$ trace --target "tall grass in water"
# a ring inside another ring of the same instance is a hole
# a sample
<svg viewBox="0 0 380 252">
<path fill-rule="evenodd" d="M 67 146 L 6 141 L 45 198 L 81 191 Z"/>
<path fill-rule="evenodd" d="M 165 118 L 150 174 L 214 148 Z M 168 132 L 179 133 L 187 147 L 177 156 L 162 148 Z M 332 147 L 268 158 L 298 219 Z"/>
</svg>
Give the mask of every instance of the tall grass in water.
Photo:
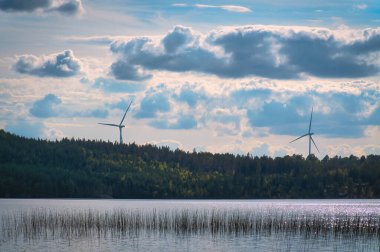
<svg viewBox="0 0 380 252">
<path fill-rule="evenodd" d="M 29 239 L 45 237 L 50 238 L 57 237 L 64 238 L 87 236 L 124 236 L 132 233 L 137 234 L 141 232 L 156 232 L 163 233 L 168 232 L 198 234 L 206 233 L 217 234 L 246 234 L 277 233 L 281 232 L 318 235 L 329 234 L 367 235 L 380 237 L 380 215 L 373 214 L 364 216 L 344 214 L 340 215 L 322 214 L 306 214 L 295 212 L 274 211 L 266 212 L 243 210 L 217 210 L 195 209 L 151 210 L 111 210 L 107 211 L 91 210 L 74 210 L 56 211 L 45 209 L 36 209 L 29 211 L 22 211 L 3 214 L 0 219 L 2 231 L 1 235 L 3 240 L 22 238 Z"/>
</svg>

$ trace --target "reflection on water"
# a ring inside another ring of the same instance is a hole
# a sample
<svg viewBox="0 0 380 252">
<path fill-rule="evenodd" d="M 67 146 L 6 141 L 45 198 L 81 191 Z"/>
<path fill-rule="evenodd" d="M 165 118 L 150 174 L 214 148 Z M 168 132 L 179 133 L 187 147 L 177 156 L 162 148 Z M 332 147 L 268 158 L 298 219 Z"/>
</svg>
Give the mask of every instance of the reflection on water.
<svg viewBox="0 0 380 252">
<path fill-rule="evenodd" d="M 53 240 L 49 239 L 27 240 L 2 244 L 3 251 L 378 251 L 379 247 L 377 238 L 366 239 L 354 237 L 306 237 L 295 235 L 278 234 L 269 236 L 267 235 L 241 235 L 237 236 L 225 235 L 216 236 L 208 235 L 180 235 L 156 234 L 147 234 L 140 236 L 134 236 L 119 238 L 99 238 L 95 237 L 71 239 L 73 240 L 57 239 Z"/>
<path fill-rule="evenodd" d="M 380 200 L 253 200 L 247 201 L 231 200 L 129 200 L 18 200 L 0 199 L 1 230 L 0 251 L 118 251 L 122 250 L 135 251 L 250 251 L 254 250 L 261 251 L 380 251 Z"/>
</svg>

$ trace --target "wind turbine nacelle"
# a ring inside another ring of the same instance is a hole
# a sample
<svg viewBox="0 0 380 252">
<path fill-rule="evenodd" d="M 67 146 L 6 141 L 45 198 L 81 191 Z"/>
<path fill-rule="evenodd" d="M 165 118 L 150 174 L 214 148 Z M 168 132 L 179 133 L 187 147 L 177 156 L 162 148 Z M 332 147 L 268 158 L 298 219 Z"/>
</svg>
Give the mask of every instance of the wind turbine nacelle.
<svg viewBox="0 0 380 252">
<path fill-rule="evenodd" d="M 310 136 L 315 134 L 313 133 L 309 133 Z"/>
<path fill-rule="evenodd" d="M 125 125 L 121 125 L 118 127 L 123 128 L 125 127 Z"/>
</svg>

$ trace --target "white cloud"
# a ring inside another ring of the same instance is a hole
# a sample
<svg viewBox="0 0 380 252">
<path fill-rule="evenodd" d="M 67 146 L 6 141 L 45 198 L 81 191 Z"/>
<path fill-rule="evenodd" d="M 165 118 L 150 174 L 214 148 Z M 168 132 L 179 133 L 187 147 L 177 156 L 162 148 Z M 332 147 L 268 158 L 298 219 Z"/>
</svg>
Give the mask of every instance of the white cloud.
<svg viewBox="0 0 380 252">
<path fill-rule="evenodd" d="M 231 12 L 244 13 L 248 13 L 253 11 L 249 8 L 243 6 L 235 5 L 217 5 L 199 4 L 194 4 L 192 5 L 184 3 L 174 3 L 176 4 L 172 4 L 172 6 L 177 7 L 193 7 L 203 9 L 207 9 L 205 8 L 212 9 L 219 9 Z"/>
<path fill-rule="evenodd" d="M 368 155 L 376 153 L 380 153 L 380 145 L 372 144 L 374 145 L 367 145 L 363 147 L 363 151 L 365 155 Z"/>
<path fill-rule="evenodd" d="M 194 7 L 199 8 L 212 8 L 221 9 L 232 12 L 236 12 L 243 13 L 252 12 L 252 10 L 246 7 L 234 5 L 213 5 L 199 4 L 195 4 Z"/>
<path fill-rule="evenodd" d="M 184 7 L 189 6 L 187 4 L 183 3 L 176 3 L 172 4 L 172 6 L 177 7 Z"/>
<path fill-rule="evenodd" d="M 164 139 L 166 140 L 155 141 L 147 142 L 150 144 L 155 145 L 161 147 L 168 147 L 172 150 L 180 149 L 184 146 L 178 141 L 169 139 Z"/>
<path fill-rule="evenodd" d="M 353 8 L 360 10 L 364 10 L 368 8 L 367 4 L 357 4 L 353 6 L 355 7 Z"/>
<path fill-rule="evenodd" d="M 65 137 L 64 133 L 59 129 L 46 127 L 43 132 L 43 137 L 52 140 L 59 140 Z"/>
</svg>

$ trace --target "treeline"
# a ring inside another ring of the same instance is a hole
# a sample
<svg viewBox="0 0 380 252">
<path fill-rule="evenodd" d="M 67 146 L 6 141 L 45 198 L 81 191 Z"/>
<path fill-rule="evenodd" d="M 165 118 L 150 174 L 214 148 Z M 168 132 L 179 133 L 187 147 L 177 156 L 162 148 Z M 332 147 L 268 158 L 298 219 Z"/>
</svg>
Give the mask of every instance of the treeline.
<svg viewBox="0 0 380 252">
<path fill-rule="evenodd" d="M 265 156 L 256 158 L 250 155 L 214 154 L 203 152 L 188 152 L 150 145 L 121 145 L 103 141 L 64 139 L 60 141 L 52 141 L 29 139 L 13 135 L 0 129 L 0 197 L 109 198 L 233 198 L 241 199 L 262 198 L 380 198 L 380 155 L 356 157 L 324 157 L 321 161 L 312 155 L 306 158 L 297 155 L 273 158 Z"/>
</svg>

